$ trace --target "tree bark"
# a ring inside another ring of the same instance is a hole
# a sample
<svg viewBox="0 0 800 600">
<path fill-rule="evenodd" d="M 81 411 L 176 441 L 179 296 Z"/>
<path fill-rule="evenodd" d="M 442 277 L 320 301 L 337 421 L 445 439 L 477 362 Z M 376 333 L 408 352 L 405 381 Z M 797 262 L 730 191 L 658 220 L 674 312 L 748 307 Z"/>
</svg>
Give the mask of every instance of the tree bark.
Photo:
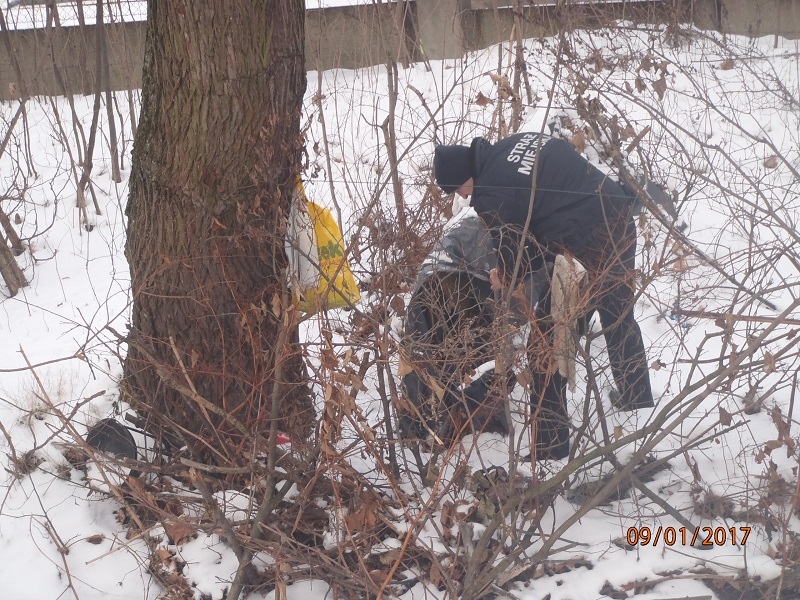
<svg viewBox="0 0 800 600">
<path fill-rule="evenodd" d="M 244 462 L 255 438 L 268 431 L 271 415 L 280 417 L 278 426 L 295 438 L 307 438 L 315 420 L 292 314 L 280 307 L 285 288 L 284 235 L 287 215 L 301 161 L 300 117 L 306 82 L 304 62 L 304 4 L 302 0 L 206 0 L 202 2 L 148 0 L 148 18 L 140 120 L 134 144 L 128 208 L 127 256 L 131 272 L 133 308 L 123 387 L 136 410 L 148 417 L 151 427 L 164 426 L 187 439 L 209 460 L 231 463 Z"/>
<path fill-rule="evenodd" d="M 0 234 L 0 275 L 8 288 L 10 296 L 13 297 L 18 293 L 19 289 L 28 285 L 23 273 L 16 261 L 12 252 L 8 247 L 4 238 Z"/>
<path fill-rule="evenodd" d="M 7 237 L 15 256 L 18 256 L 24 252 L 24 247 L 22 241 L 14 229 L 9 218 L 0 205 L 0 224 Z M 0 156 L 2 156 L 2 149 L 0 149 Z M 2 236 L 0 233 L 0 240 L 3 241 Z"/>
</svg>

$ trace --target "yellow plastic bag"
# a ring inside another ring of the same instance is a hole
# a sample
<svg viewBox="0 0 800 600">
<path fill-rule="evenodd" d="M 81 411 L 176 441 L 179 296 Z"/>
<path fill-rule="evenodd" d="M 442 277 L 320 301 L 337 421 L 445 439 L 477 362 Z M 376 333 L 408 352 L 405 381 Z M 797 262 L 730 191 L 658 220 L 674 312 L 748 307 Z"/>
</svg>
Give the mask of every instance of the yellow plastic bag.
<svg viewBox="0 0 800 600">
<path fill-rule="evenodd" d="M 344 246 L 342 234 L 330 211 L 307 199 L 302 183 L 299 179 L 291 209 L 286 241 L 286 249 L 289 260 L 291 277 L 290 286 L 299 296 L 298 308 L 302 311 L 312 313 L 323 310 L 350 306 L 360 299 L 360 292 L 344 253 Z"/>
</svg>

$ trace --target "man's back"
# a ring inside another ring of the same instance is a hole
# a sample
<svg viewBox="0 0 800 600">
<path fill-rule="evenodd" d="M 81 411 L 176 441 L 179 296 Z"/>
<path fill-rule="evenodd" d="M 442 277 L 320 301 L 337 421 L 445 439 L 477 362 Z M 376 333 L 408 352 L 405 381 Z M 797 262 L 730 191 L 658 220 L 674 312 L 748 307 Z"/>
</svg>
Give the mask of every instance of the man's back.
<svg viewBox="0 0 800 600">
<path fill-rule="evenodd" d="M 509 137 L 493 145 L 481 137 L 472 143 L 475 178 L 475 187 L 471 202 L 477 213 L 493 228 L 510 227 L 520 231 L 524 228 L 528 215 L 533 184 L 536 189 L 528 231 L 540 245 L 553 252 L 567 251 L 577 256 L 585 255 L 590 235 L 597 225 L 625 214 L 630 206 L 631 199 L 619 185 L 581 156 L 572 144 L 559 138 L 531 133 L 524 133 Z M 512 259 L 517 241 L 511 234 L 508 244 L 498 243 L 504 263 Z"/>
</svg>

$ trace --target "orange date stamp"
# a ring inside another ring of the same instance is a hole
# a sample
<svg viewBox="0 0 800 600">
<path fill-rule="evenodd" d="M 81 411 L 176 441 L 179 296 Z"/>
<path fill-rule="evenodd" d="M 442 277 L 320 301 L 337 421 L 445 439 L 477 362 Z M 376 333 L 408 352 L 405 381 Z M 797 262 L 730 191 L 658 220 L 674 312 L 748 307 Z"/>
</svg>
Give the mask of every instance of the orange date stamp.
<svg viewBox="0 0 800 600">
<path fill-rule="evenodd" d="M 731 527 L 696 527 L 692 528 L 680 527 L 665 527 L 659 526 L 656 530 L 649 527 L 631 527 L 627 529 L 626 540 L 629 546 L 645 546 L 650 545 L 654 547 L 660 543 L 668 547 L 678 545 L 687 546 L 693 546 L 697 544 L 704 547 L 729 545 L 736 546 L 745 544 L 752 528 L 747 526 Z"/>
</svg>

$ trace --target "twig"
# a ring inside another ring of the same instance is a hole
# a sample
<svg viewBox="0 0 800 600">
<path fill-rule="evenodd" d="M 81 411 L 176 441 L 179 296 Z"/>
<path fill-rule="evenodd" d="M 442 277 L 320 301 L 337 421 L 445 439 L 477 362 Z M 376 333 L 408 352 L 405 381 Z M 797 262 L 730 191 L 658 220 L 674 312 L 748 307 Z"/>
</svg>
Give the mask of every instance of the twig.
<svg viewBox="0 0 800 600">
<path fill-rule="evenodd" d="M 268 443 L 267 470 L 265 481 L 265 493 L 256 514 L 251 523 L 252 533 L 251 540 L 258 541 L 264 536 L 264 530 L 260 527 L 267 519 L 274 509 L 276 500 L 275 487 L 275 468 L 277 460 L 277 440 L 278 426 L 277 422 L 281 404 L 283 384 L 283 357 L 276 353 L 272 392 L 270 398 L 270 430 Z M 280 350 L 287 347 L 291 330 L 296 324 L 297 309 L 286 307 L 290 306 L 287 284 L 288 280 L 285 271 L 282 275 L 281 303 L 284 311 L 290 310 L 290 313 L 283 313 L 282 318 L 279 322 L 278 338 L 275 347 Z M 243 591 L 247 574 L 253 569 L 252 562 L 254 551 L 248 547 L 240 556 L 238 568 L 227 594 L 228 600 L 238 600 Z M 282 492 L 288 491 L 288 486 Z"/>
<path fill-rule="evenodd" d="M 723 313 L 711 311 L 695 310 L 673 309 L 671 313 L 692 318 L 699 318 L 719 320 L 724 321 L 728 319 L 735 321 L 763 323 L 773 323 L 777 322 L 781 324 L 800 326 L 800 319 L 793 319 L 782 316 L 774 316 L 776 317 L 753 315 L 744 315 L 729 313 Z"/>
<path fill-rule="evenodd" d="M 613 493 L 619 483 L 630 476 L 634 468 L 640 464 L 646 456 L 682 422 L 692 414 L 712 390 L 718 389 L 733 373 L 737 372 L 748 359 L 759 350 L 761 344 L 778 325 L 780 317 L 758 335 L 750 345 L 728 363 L 727 367 L 716 370 L 693 384 L 688 385 L 658 412 L 648 425 L 603 447 L 591 451 L 567 464 L 557 475 L 535 487 L 512 497 L 504 503 L 508 510 L 501 510 L 487 525 L 476 547 L 477 564 L 481 564 L 486 557 L 488 542 L 504 521 L 502 514 L 510 512 L 514 504 L 530 501 L 558 487 L 573 473 L 580 468 L 610 454 L 621 447 L 640 440 L 647 440 L 624 467 L 598 493 L 558 527 L 529 560 L 534 561 L 544 558 L 558 539 L 589 511 Z M 468 569 L 465 578 L 466 598 L 471 600 L 481 596 L 496 577 L 511 565 L 524 548 L 517 547 L 491 568 L 478 574 L 472 569 Z M 795 301 L 782 313 L 781 317 L 792 313 L 800 304 L 800 299 Z M 672 416 L 672 409 L 680 409 L 679 414 Z M 694 394 L 698 394 L 684 405 L 685 400 Z"/>
<path fill-rule="evenodd" d="M 232 524 L 223 511 L 219 508 L 219 504 L 214 498 L 201 473 L 197 470 L 193 468 L 190 472 L 190 477 L 213 514 L 215 521 L 223 530 L 227 537 L 227 542 L 233 550 L 239 560 L 243 558 L 245 554 L 245 550 L 239 542 Z"/>
<path fill-rule="evenodd" d="M 245 474 L 252 473 L 255 465 L 249 465 L 241 467 L 227 467 L 211 465 L 206 464 L 183 457 L 180 460 L 181 464 L 196 470 L 208 473 L 225 474 Z"/>
<path fill-rule="evenodd" d="M 127 548 L 137 541 L 143 538 L 146 542 L 149 532 L 154 528 L 160 526 L 160 524 L 154 524 L 153 527 L 147 529 L 147 530 L 136 532 L 130 532 L 132 533 L 131 537 L 125 540 L 115 547 L 85 562 L 87 566 L 121 550 Z M 115 538 L 115 541 L 120 541 Z"/>
<path fill-rule="evenodd" d="M 212 403 L 188 386 L 180 383 L 166 368 L 161 365 L 147 349 L 144 344 L 135 339 L 128 338 L 128 343 L 136 347 L 137 351 L 141 353 L 148 361 L 161 380 L 173 389 L 196 403 L 200 407 L 215 414 L 231 424 L 246 438 L 250 438 L 254 435 L 252 431 L 244 426 L 237 418 Z"/>
<path fill-rule="evenodd" d="M 194 394 L 200 396 L 192 380 L 189 375 L 181 356 L 178 350 L 173 336 L 169 335 L 169 340 L 173 353 L 180 368 L 189 387 Z M 198 405 L 200 409 L 211 429 L 216 432 L 214 425 L 205 407 L 201 404 Z"/>
<path fill-rule="evenodd" d="M 384 413 L 383 421 L 387 439 L 390 469 L 393 477 L 399 477 L 399 466 L 396 458 L 394 432 L 392 425 L 392 417 L 389 399 L 386 393 L 386 379 L 384 370 L 388 364 L 388 360 L 378 360 L 376 365 L 378 381 L 378 388 Z M 389 378 L 393 377 L 390 371 Z"/>
</svg>

